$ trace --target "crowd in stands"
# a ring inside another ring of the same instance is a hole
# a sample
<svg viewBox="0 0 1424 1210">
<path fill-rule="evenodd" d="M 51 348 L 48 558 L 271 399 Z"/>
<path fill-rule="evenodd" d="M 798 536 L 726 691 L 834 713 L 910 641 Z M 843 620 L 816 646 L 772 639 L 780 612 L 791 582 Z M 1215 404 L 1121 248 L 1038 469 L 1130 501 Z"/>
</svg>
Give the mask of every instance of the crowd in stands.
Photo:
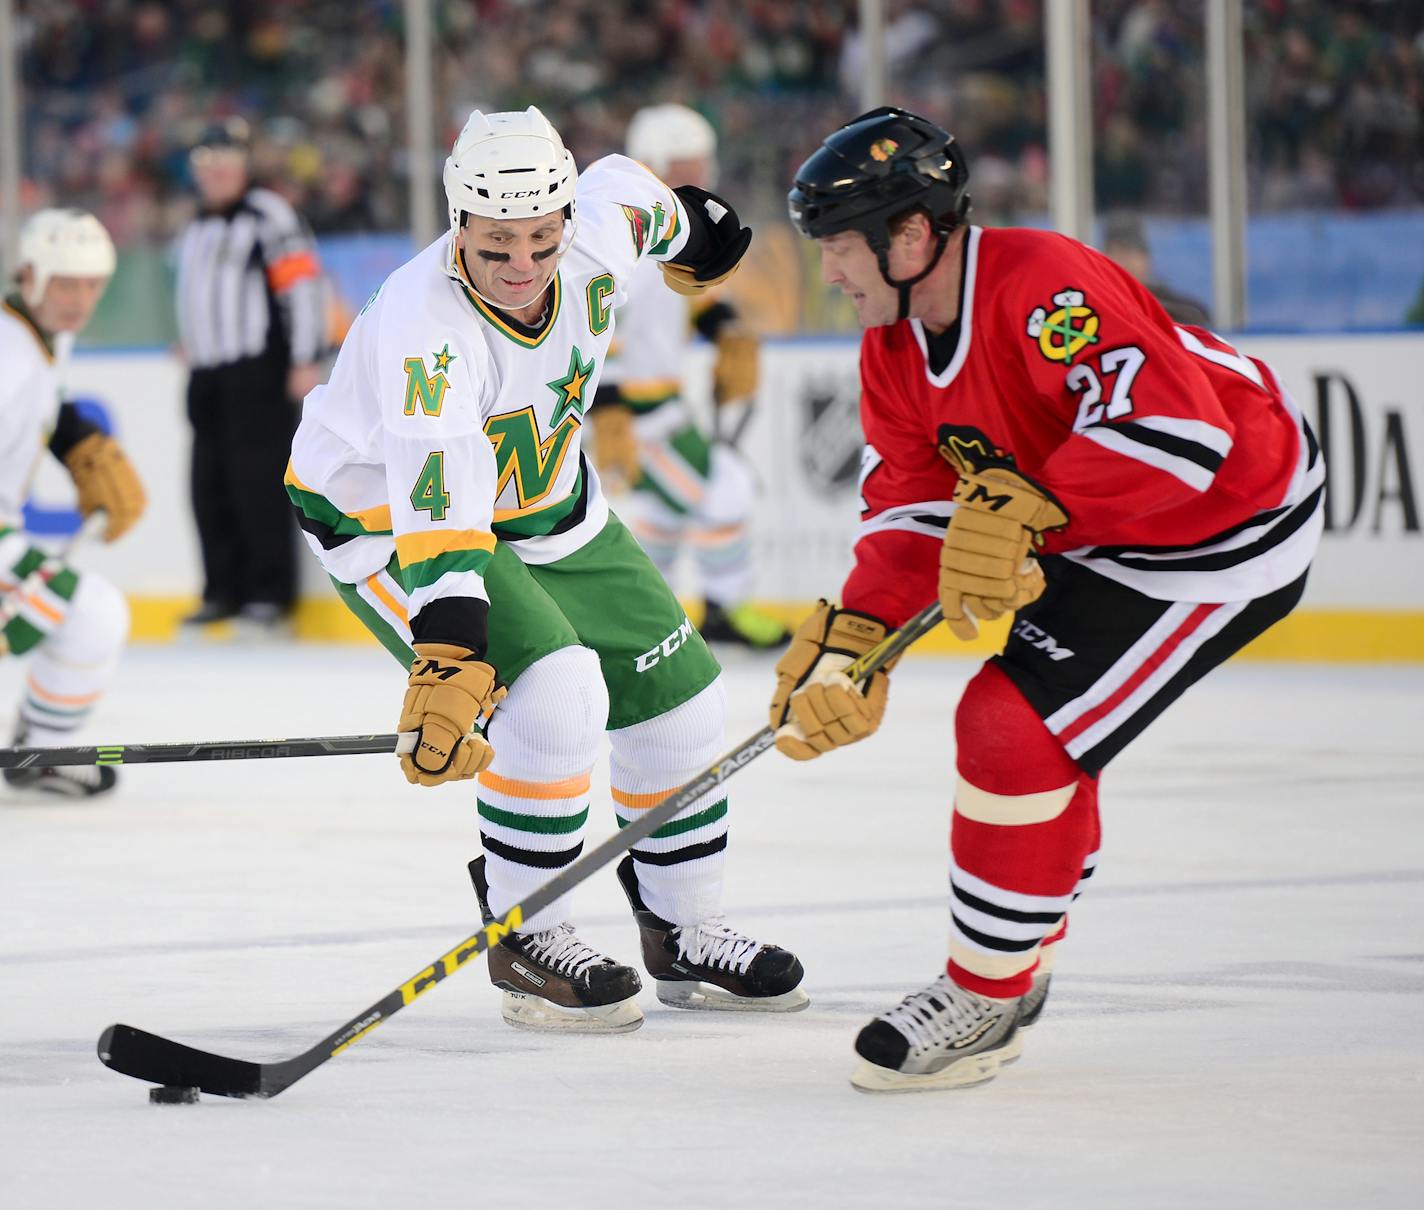
<svg viewBox="0 0 1424 1210">
<path fill-rule="evenodd" d="M 26 210 L 58 200 L 95 209 L 121 245 L 166 241 L 192 211 L 186 150 L 212 116 L 238 113 L 252 118 L 260 133 L 257 173 L 284 191 L 321 234 L 405 229 L 408 223 L 402 0 L 229 0 L 19 0 Z M 857 112 L 864 49 L 852 0 L 432 0 L 439 147 L 448 146 L 470 108 L 544 107 L 582 163 L 619 146 L 631 110 L 654 99 L 681 99 L 705 109 L 723 135 L 724 189 L 759 220 L 781 214 L 789 174 L 826 131 Z M 1424 205 L 1424 5 L 1377 0 L 1246 0 L 1252 207 L 1370 208 Z M 991 222 L 1048 209 L 1042 0 L 887 0 L 890 98 L 948 124 L 970 155 L 978 214 Z M 1206 208 L 1203 0 L 1093 0 L 1094 146 L 1099 207 L 1197 214 Z"/>
</svg>

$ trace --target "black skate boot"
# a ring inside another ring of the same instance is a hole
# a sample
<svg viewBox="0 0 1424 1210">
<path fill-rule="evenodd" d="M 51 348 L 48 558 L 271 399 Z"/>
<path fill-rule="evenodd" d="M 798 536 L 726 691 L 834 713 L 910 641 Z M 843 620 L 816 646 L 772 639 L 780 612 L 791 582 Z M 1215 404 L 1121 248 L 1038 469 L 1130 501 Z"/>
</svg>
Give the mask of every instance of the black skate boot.
<svg viewBox="0 0 1424 1210">
<path fill-rule="evenodd" d="M 790 635 L 786 627 L 776 619 L 749 602 L 728 608 L 708 599 L 706 603 L 704 617 L 699 630 L 704 639 L 710 642 L 736 643 L 755 650 L 770 650 L 782 647 L 789 641 Z"/>
<path fill-rule="evenodd" d="M 79 799 L 97 796 L 112 791 L 118 780 L 116 770 L 108 765 L 6 768 L 3 772 L 5 782 L 15 791 L 27 794 L 32 793 Z M 16 747 L 28 747 L 28 729 L 21 722 L 16 728 L 12 744 Z"/>
<path fill-rule="evenodd" d="M 632 857 L 625 857 L 618 867 L 617 874 L 638 922 L 645 967 L 654 978 L 659 1001 L 677 1008 L 781 1012 L 799 1011 L 809 1005 L 809 997 L 798 987 L 805 972 L 795 954 L 773 945 L 760 943 L 729 928 L 719 916 L 692 926 L 678 927 L 651 912 L 641 899 Z"/>
<path fill-rule="evenodd" d="M 580 940 L 571 925 L 565 923 L 537 933 L 509 935 L 487 955 L 491 983 L 502 990 L 502 1017 L 511 1025 L 531 1029 L 594 1032 L 627 1032 L 639 1028 L 645 1019 L 633 998 L 642 988 L 640 977 L 632 967 L 621 965 Z M 483 855 L 468 865 L 485 925 L 495 920 L 488 906 L 489 891 Z"/>
<path fill-rule="evenodd" d="M 926 989 L 911 995 L 861 1029 L 854 1046 L 862 1061 L 851 1075 L 852 1085 L 866 1092 L 899 1092 L 961 1087 L 992 1080 L 1003 1059 L 1003 1052 L 1017 1032 L 1020 998 L 1005 1000 L 986 998 L 959 986 L 944 974 Z"/>
</svg>

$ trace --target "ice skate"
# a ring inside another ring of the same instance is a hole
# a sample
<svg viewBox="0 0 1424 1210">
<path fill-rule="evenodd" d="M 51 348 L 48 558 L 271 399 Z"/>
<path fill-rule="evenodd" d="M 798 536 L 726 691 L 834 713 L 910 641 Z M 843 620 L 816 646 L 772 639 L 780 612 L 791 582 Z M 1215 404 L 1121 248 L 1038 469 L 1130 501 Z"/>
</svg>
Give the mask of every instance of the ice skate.
<svg viewBox="0 0 1424 1210">
<path fill-rule="evenodd" d="M 757 650 L 768 650 L 781 647 L 789 640 L 789 632 L 781 622 L 748 602 L 728 608 L 709 600 L 706 604 L 705 615 L 699 630 L 706 641 L 735 643 Z"/>
<path fill-rule="evenodd" d="M 112 791 L 117 784 L 117 771 L 110 766 L 76 766 L 7 768 L 3 771 L 5 783 L 14 791 L 25 794 L 48 795 L 78 799 L 92 797 Z M 22 724 L 16 729 L 12 743 L 15 747 L 29 746 L 28 729 Z"/>
<path fill-rule="evenodd" d="M 641 989 L 641 979 L 632 967 L 620 965 L 581 940 L 570 925 L 566 923 L 531 934 L 513 934 L 488 952 L 488 966 L 491 982 L 502 991 L 502 1015 L 507 1024 L 528 1029 L 577 1032 L 627 1032 L 639 1028 L 645 1019 L 633 998 Z M 493 923 L 483 856 L 468 863 L 485 924 Z"/>
<path fill-rule="evenodd" d="M 674 1008 L 793 1013 L 809 1005 L 809 997 L 798 987 L 805 971 L 795 955 L 779 947 L 754 940 L 727 926 L 719 916 L 692 926 L 678 927 L 651 912 L 641 900 L 632 857 L 623 858 L 617 874 L 639 925 L 645 967 L 655 980 L 657 999 Z"/>
<path fill-rule="evenodd" d="M 1013 1035 L 1003 1047 L 1000 1059 L 1001 1066 L 1017 1061 L 1021 1057 L 1026 1040 L 1025 1031 L 1032 1027 L 1042 1015 L 1048 997 L 1051 980 L 1051 971 L 1035 975 L 1030 991 L 1023 996 L 1019 1003 L 1017 1029 Z"/>
<path fill-rule="evenodd" d="M 862 1029 L 854 1045 L 862 1060 L 850 1077 L 853 1085 L 866 1092 L 902 1092 L 970 1086 L 993 1078 L 1004 1058 L 1004 1049 L 1017 1033 L 1020 998 L 1005 1000 L 986 998 L 959 986 L 944 974 L 926 989 L 911 995 Z"/>
</svg>

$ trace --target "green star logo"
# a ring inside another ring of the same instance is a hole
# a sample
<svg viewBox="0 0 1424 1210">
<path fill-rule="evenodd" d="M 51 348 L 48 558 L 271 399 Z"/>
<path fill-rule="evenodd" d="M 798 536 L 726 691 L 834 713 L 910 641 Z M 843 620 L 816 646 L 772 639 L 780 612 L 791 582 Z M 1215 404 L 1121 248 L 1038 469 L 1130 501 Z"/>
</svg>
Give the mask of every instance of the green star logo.
<svg viewBox="0 0 1424 1210">
<path fill-rule="evenodd" d="M 456 355 L 450 353 L 447 341 L 441 350 L 433 354 L 435 361 L 435 367 L 438 372 L 447 370 L 452 362 L 457 359 Z"/>
<path fill-rule="evenodd" d="M 582 359 L 580 350 L 575 345 L 571 351 L 568 370 L 565 377 L 545 384 L 558 395 L 558 402 L 550 422 L 551 430 L 557 429 L 568 415 L 583 416 L 588 401 L 586 392 L 594 371 L 595 362 L 591 358 L 586 364 Z"/>
</svg>

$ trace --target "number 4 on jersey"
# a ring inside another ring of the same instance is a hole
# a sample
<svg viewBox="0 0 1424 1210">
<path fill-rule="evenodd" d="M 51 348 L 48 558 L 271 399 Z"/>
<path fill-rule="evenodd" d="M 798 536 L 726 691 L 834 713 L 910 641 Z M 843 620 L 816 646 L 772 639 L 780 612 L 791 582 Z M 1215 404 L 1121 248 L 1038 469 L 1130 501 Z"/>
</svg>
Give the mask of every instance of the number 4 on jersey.
<svg viewBox="0 0 1424 1210">
<path fill-rule="evenodd" d="M 410 496 L 411 503 L 414 510 L 428 512 L 433 521 L 444 520 L 452 499 L 444 487 L 443 451 L 435 451 L 428 456 Z"/>
</svg>

